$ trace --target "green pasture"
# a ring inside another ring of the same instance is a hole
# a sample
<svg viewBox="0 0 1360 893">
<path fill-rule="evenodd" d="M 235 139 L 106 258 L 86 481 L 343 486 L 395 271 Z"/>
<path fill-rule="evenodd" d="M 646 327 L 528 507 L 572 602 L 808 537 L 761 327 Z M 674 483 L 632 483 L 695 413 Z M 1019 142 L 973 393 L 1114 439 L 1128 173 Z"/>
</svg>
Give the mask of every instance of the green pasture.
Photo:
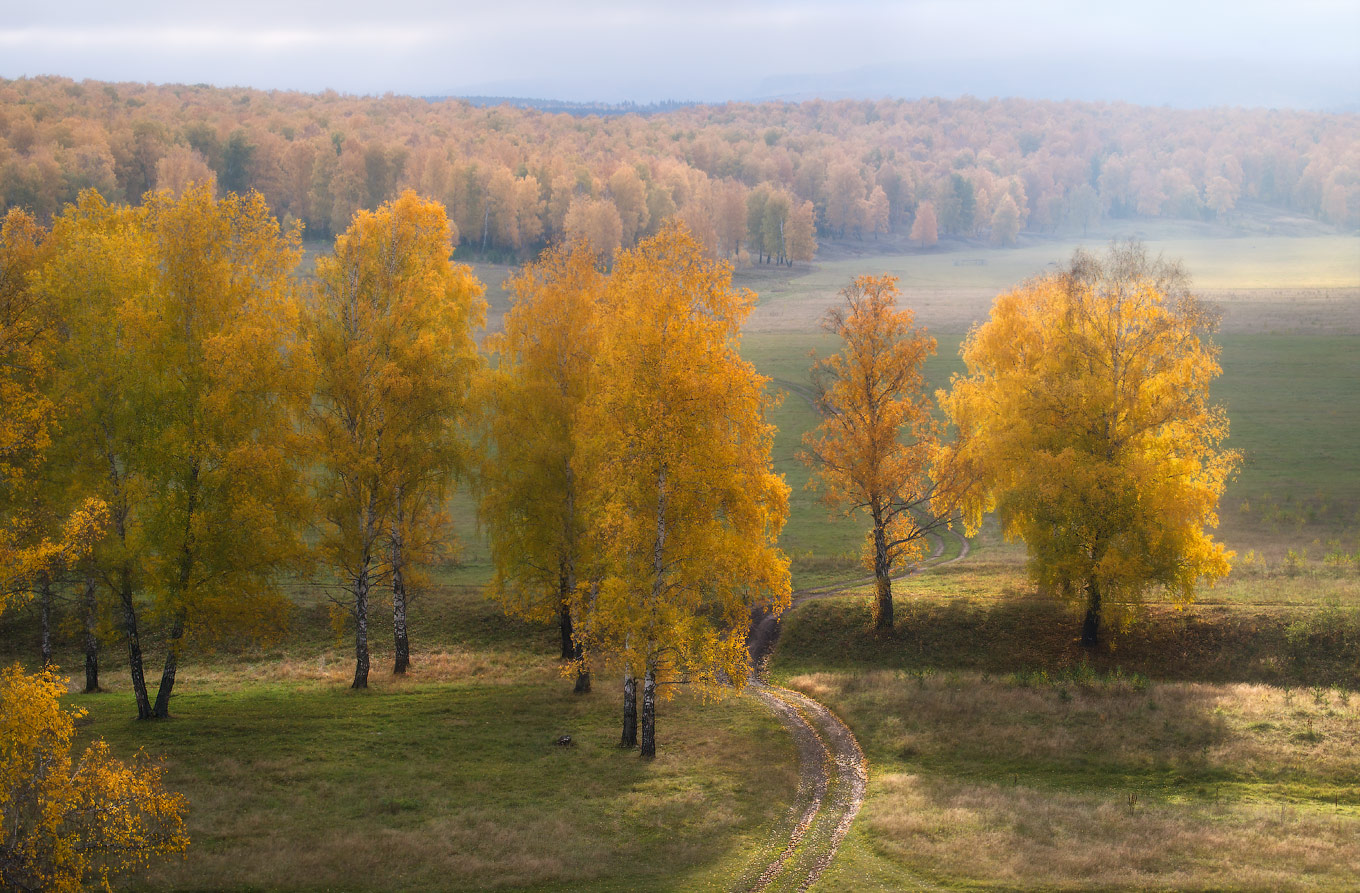
<svg viewBox="0 0 1360 893">
<path fill-rule="evenodd" d="M 419 683 L 380 687 L 358 694 L 341 687 L 266 682 L 177 695 L 174 720 L 149 726 L 132 723 L 126 699 L 113 694 L 70 698 L 90 711 L 87 731 L 104 737 L 119 754 L 143 748 L 164 758 L 167 786 L 188 796 L 191 806 L 188 828 L 193 844 L 184 860 L 155 868 L 137 889 L 437 890 L 502 888 L 556 890 L 727 890 L 765 850 L 767 837 L 793 795 L 793 749 L 773 718 L 751 699 L 735 697 L 707 706 L 687 694 L 661 707 L 659 758 L 650 764 L 617 747 L 618 700 L 613 686 L 584 698 L 571 695 L 568 682 L 548 676 L 531 683 Z M 553 743 L 569 733 L 572 746 Z"/>
<path fill-rule="evenodd" d="M 346 687 L 353 667 L 350 645 L 331 631 L 323 599 L 311 589 L 293 593 L 298 606 L 282 641 L 186 656 L 170 721 L 138 724 L 119 653 L 106 651 L 103 694 L 68 697 L 89 713 L 80 723 L 82 739 L 99 736 L 124 758 L 141 749 L 163 761 L 167 786 L 188 797 L 191 845 L 186 858 L 155 867 L 132 890 L 482 890 L 728 890 L 762 868 L 783 845 L 774 830 L 785 817 L 797 785 L 793 745 L 775 718 L 754 700 L 737 694 L 713 702 L 681 687 L 658 705 L 658 759 L 649 762 L 617 747 L 622 704 L 617 672 L 600 667 L 593 693 L 578 697 L 555 668 L 555 628 L 507 619 L 473 587 L 431 586 L 411 607 L 414 669 L 407 680 L 389 676 L 391 622 L 375 607 L 373 686 L 359 693 Z M 65 642 L 56 657 L 63 668 L 79 671 L 79 651 Z M 5 628 L 5 652 L 18 643 Z"/>
</svg>

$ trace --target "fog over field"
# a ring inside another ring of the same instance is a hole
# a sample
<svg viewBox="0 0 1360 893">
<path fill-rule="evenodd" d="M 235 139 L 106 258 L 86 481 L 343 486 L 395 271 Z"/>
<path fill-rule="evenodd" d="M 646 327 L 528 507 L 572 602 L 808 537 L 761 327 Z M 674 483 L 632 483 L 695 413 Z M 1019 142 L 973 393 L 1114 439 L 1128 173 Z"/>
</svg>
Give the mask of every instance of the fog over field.
<svg viewBox="0 0 1360 893">
<path fill-rule="evenodd" d="M 963 95 L 1122 101 L 1183 107 L 1226 105 L 1354 110 L 1360 78 L 1360 5 L 1344 0 L 1183 4 L 1164 0 L 1115 6 L 1063 0 L 1015 3 L 929 0 L 901 3 L 870 2 L 644 3 L 610 0 L 565 4 L 520 0 L 491 5 L 401 0 L 391 3 L 276 4 L 253 0 L 231 4 L 187 4 L 150 0 L 112 4 L 87 0 L 38 4 L 4 0 L 0 28 L 0 77 L 51 75 L 119 81 L 175 82 L 377 94 L 525 96 L 574 101 L 751 100 L 770 98 L 865 98 Z"/>
</svg>

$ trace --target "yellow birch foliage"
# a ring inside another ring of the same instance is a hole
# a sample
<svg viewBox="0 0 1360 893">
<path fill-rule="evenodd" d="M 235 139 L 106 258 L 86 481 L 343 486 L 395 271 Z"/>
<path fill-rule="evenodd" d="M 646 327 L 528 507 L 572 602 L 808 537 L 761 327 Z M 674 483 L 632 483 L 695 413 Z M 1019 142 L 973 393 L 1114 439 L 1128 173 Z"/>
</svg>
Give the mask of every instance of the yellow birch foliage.
<svg viewBox="0 0 1360 893">
<path fill-rule="evenodd" d="M 877 579 L 876 617 L 879 626 L 892 627 L 891 573 L 893 569 L 922 555 L 928 533 L 945 525 L 953 508 L 939 481 L 931 480 L 930 465 L 941 433 L 924 390 L 923 363 L 935 350 L 936 341 L 915 325 L 911 309 L 897 309 L 896 276 L 859 276 L 841 293 L 845 303 L 830 309 L 823 327 L 843 340 L 842 351 L 815 362 L 812 373 L 821 424 L 804 436 L 800 458 L 814 470 L 808 487 L 819 490 L 823 503 L 848 515 L 862 512 L 872 522 L 866 538 L 865 563 Z"/>
<path fill-rule="evenodd" d="M 98 566 L 140 568 L 144 562 L 141 514 L 133 512 L 150 497 L 151 485 L 139 460 L 144 418 L 154 400 L 141 373 L 143 348 L 131 337 L 148 311 L 142 306 L 154 290 L 155 273 L 144 209 L 109 203 L 90 189 L 53 221 L 51 256 L 39 274 L 37 287 L 52 303 L 62 322 L 64 336 L 56 346 L 53 394 L 62 407 L 62 434 L 53 448 L 54 460 L 64 467 L 73 491 L 95 494 L 109 507 L 109 535 L 97 544 L 95 555 Z"/>
<path fill-rule="evenodd" d="M 103 740 L 90 744 L 77 761 L 71 756 L 75 719 L 84 715 L 83 709 L 63 710 L 58 700 L 66 685 L 49 669 L 30 676 L 15 666 L 0 671 L 0 888 L 19 891 L 79 892 L 92 883 L 108 890 L 109 882 L 124 874 L 144 868 L 154 859 L 184 852 L 189 843 L 183 823 L 188 804 L 181 795 L 163 789 L 162 770 L 140 754 L 130 765 L 113 758 Z"/>
<path fill-rule="evenodd" d="M 84 711 L 63 711 L 58 701 L 66 686 L 50 669 L 31 676 L 16 666 L 0 671 L 0 889 L 22 891 L 77 891 L 94 882 L 105 888 L 115 876 L 144 867 L 154 858 L 184 851 L 189 842 L 184 830 L 185 799 L 161 788 L 161 771 L 141 757 L 130 766 L 113 758 L 102 740 L 92 743 L 77 762 L 70 757 L 75 721 Z M 103 502 L 88 498 L 70 514 L 58 542 L 32 540 L 22 495 L 33 493 L 34 474 L 48 449 L 57 406 L 44 392 L 56 343 L 50 328 L 58 305 L 37 284 L 36 273 L 49 254 L 39 246 L 43 234 L 25 214 L 11 211 L 0 231 L 0 482 L 3 486 L 0 508 L 0 612 L 37 570 L 84 556 L 103 531 L 107 517 Z"/>
<path fill-rule="evenodd" d="M 32 217 L 20 209 L 11 209 L 0 224 L 0 612 L 9 601 L 22 595 L 35 572 L 85 553 L 102 530 L 106 517 L 103 503 L 95 499 L 76 500 L 79 504 L 66 519 L 60 535 L 55 540 L 34 515 L 39 473 L 50 447 L 58 413 L 48 393 L 56 338 L 56 314 L 51 302 L 35 284 L 35 274 L 51 254 L 51 241 Z"/>
<path fill-rule="evenodd" d="M 47 347 L 51 318 L 38 293 L 30 285 L 30 275 L 41 263 L 45 254 L 43 230 L 32 216 L 17 208 L 9 211 L 0 223 L 0 406 L 4 407 L 0 420 L 0 485 L 12 492 L 49 444 L 54 412 L 53 403 L 37 388 L 51 361 Z"/>
<path fill-rule="evenodd" d="M 259 193 L 215 199 L 209 184 L 190 185 L 179 197 L 161 191 L 145 199 L 150 247 L 155 263 L 155 304 L 136 316 L 130 336 L 140 341 L 143 383 L 154 399 L 141 421 L 153 429 L 138 450 L 155 498 L 147 502 L 144 521 L 153 544 L 148 585 L 161 596 L 162 608 L 172 614 L 183 612 L 200 635 L 225 630 L 236 635 L 262 622 L 274 627 L 282 607 L 273 582 L 279 569 L 302 559 L 301 522 L 306 508 L 294 434 L 301 386 L 295 357 L 300 305 L 292 274 L 301 256 L 299 230 L 282 231 Z"/>
<path fill-rule="evenodd" d="M 1217 502 L 1240 457 L 1221 446 L 1229 430 L 1225 412 L 1209 402 L 1209 384 L 1220 372 L 1217 348 L 1204 336 L 1215 320 L 1188 291 L 1179 267 L 1149 260 L 1141 246 L 1130 242 L 1099 258 L 1079 251 L 1068 270 L 1030 282 L 997 298 L 988 321 L 971 332 L 961 351 L 969 374 L 954 377 L 951 393 L 939 397 L 960 436 L 949 452 L 969 469 L 975 482 L 965 505 L 966 524 L 975 531 L 985 511 L 996 511 L 1006 537 L 1027 543 L 1032 574 L 1040 588 L 1087 606 L 1083 641 L 1093 645 L 1102 619 L 1126 626 L 1146 589 L 1161 585 L 1183 601 L 1192 599 L 1199 583 L 1226 575 L 1231 554 L 1208 533 L 1217 523 Z"/>
<path fill-rule="evenodd" d="M 450 224 L 443 206 L 409 191 L 374 211 L 358 211 L 349 229 L 337 238 L 333 255 L 318 260 L 314 304 L 307 324 L 309 352 L 316 394 L 309 416 L 309 453 L 320 466 L 316 484 L 324 517 L 323 549 L 353 598 L 351 610 L 360 626 L 355 686 L 367 685 L 366 617 L 368 592 L 380 570 L 379 545 L 389 533 L 399 491 L 404 505 L 419 512 L 402 520 L 406 527 L 442 523 L 442 499 L 415 499 L 419 493 L 437 493 L 472 461 L 465 427 L 472 379 L 482 362 L 471 333 L 484 322 L 483 288 L 466 266 L 453 264 Z M 406 539 L 430 541 L 408 530 Z"/>
<path fill-rule="evenodd" d="M 96 553 L 110 580 L 126 561 L 133 569 L 137 586 L 156 596 L 158 612 L 183 619 L 200 636 L 277 627 L 283 607 L 272 584 L 277 569 L 300 558 L 299 519 L 304 508 L 294 433 L 299 383 L 294 357 L 299 305 L 291 274 L 300 257 L 299 232 L 282 232 L 258 194 L 214 199 L 210 186 L 196 185 L 176 198 L 168 192 L 148 194 L 143 208 L 110 205 L 91 190 L 54 222 L 54 257 L 43 273 L 44 286 L 61 308 L 66 330 L 58 391 L 69 415 L 65 453 L 84 470 L 84 483 L 110 505 L 115 533 Z"/>
<path fill-rule="evenodd" d="M 580 241 L 551 247 L 507 284 L 515 296 L 502 333 L 488 339 L 488 349 L 499 358 L 496 368 L 486 376 L 483 387 L 489 439 L 482 475 L 481 515 L 487 527 L 495 573 L 491 591 L 509 613 L 544 621 L 571 609 L 582 558 L 585 503 L 572 464 L 580 438 L 580 412 L 589 391 L 599 339 L 599 306 L 606 281 L 589 246 Z"/>
<path fill-rule="evenodd" d="M 682 226 L 673 223 L 617 258 L 605 295 L 596 381 L 583 412 L 583 445 L 574 465 L 592 502 L 592 535 L 605 572 L 590 622 L 594 645 L 621 655 L 634 673 L 699 683 L 725 681 L 741 685 L 750 671 L 745 644 L 753 606 L 766 605 L 776 614 L 788 606 L 791 592 L 787 559 L 775 544 L 788 512 L 788 486 L 770 467 L 774 428 L 765 418 L 771 402 L 764 378 L 738 355 L 739 328 L 754 303 L 753 293 L 731 288 L 729 265 L 706 258 L 702 247 Z"/>
</svg>

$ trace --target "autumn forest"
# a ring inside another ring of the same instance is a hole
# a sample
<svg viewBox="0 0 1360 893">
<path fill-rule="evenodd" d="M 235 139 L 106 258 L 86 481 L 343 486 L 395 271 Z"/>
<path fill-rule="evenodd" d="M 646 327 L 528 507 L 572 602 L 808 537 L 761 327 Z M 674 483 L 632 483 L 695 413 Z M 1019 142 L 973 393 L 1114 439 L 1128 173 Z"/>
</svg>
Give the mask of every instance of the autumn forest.
<svg viewBox="0 0 1360 893">
<path fill-rule="evenodd" d="M 1344 889 L 1360 869 L 1356 744 L 1360 737 L 1360 482 L 1355 480 L 1360 284 L 1360 117 L 1348 113 L 990 99 L 677 104 L 605 115 L 391 95 L 378 97 L 33 77 L 0 81 L 0 724 L 0 889 L 158 889 Z"/>
<path fill-rule="evenodd" d="M 911 229 L 925 206 L 936 223 L 919 236 L 985 234 L 997 244 L 1013 244 L 1019 232 L 1085 231 L 1107 218 L 1231 218 L 1239 201 L 1265 202 L 1343 227 L 1360 226 L 1360 132 L 1354 118 L 1284 110 L 1230 109 L 1191 112 L 1129 105 L 992 100 L 767 103 L 684 107 L 651 116 L 580 117 L 508 106 L 478 107 L 462 101 L 127 84 L 36 78 L 0 81 L 0 206 L 24 207 L 45 220 L 90 187 L 110 199 L 136 203 L 148 189 L 177 189 L 210 173 L 224 192 L 258 191 L 285 226 L 296 219 L 317 239 L 344 232 L 356 209 L 373 208 L 408 188 L 446 205 L 459 244 L 522 259 L 546 243 L 583 235 L 611 255 L 678 216 L 715 257 L 808 261 L 815 255 L 817 236 L 863 238 Z"/>
</svg>

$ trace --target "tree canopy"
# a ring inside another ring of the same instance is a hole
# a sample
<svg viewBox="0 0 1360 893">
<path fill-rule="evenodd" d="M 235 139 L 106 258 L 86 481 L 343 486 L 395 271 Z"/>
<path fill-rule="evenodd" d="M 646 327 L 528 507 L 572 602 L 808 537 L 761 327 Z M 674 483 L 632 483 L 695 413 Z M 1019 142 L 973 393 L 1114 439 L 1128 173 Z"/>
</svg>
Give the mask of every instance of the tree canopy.
<svg viewBox="0 0 1360 893">
<path fill-rule="evenodd" d="M 367 625 L 371 586 L 402 568 L 402 547 L 424 526 L 423 541 L 438 541 L 428 526 L 443 524 L 443 495 L 448 484 L 471 464 L 466 426 L 471 380 L 482 362 L 471 333 L 485 319 L 482 286 L 467 267 L 453 264 L 450 225 L 442 206 L 407 192 L 373 212 L 360 211 L 347 231 L 337 238 L 333 255 L 318 260 L 313 304 L 306 325 L 314 394 L 308 416 L 308 454 L 316 462 L 315 489 L 324 524 L 322 550 L 348 594 L 356 635 L 355 688 L 366 688 L 369 666 Z"/>
<path fill-rule="evenodd" d="M 572 626 L 588 609 L 578 588 L 581 572 L 590 570 L 584 550 L 587 542 L 586 499 L 574 468 L 583 437 L 581 413 L 595 382 L 594 369 L 601 331 L 600 305 L 607 280 L 586 243 L 551 246 L 536 263 L 528 265 L 508 283 L 514 298 L 502 333 L 488 339 L 488 347 L 500 359 L 483 386 L 489 444 L 482 464 L 480 515 L 486 524 L 495 572 L 490 591 L 513 614 L 533 619 L 559 619 L 564 659 L 584 659 Z"/>
<path fill-rule="evenodd" d="M 1006 537 L 1026 542 L 1032 575 L 1041 589 L 1084 606 L 1083 645 L 1096 646 L 1103 625 L 1126 626 L 1147 589 L 1160 586 L 1188 602 L 1201 582 L 1226 575 L 1231 555 L 1208 531 L 1217 525 L 1217 502 L 1240 457 L 1221 445 L 1228 433 L 1227 413 L 1209 400 L 1209 385 L 1220 372 L 1217 347 L 1206 337 L 1216 317 L 1191 294 L 1180 266 L 1149 257 L 1140 244 L 1127 242 L 1097 256 L 1079 250 L 1065 270 L 1029 282 L 997 299 L 987 322 L 971 332 L 961 351 L 968 374 L 956 377 L 940 401 L 959 432 L 950 456 L 969 470 L 973 484 L 965 503 L 966 522 L 975 531 L 985 511 L 996 511 Z"/>
<path fill-rule="evenodd" d="M 114 200 L 136 201 L 147 191 L 213 178 L 225 190 L 259 190 L 280 220 L 302 220 L 311 234 L 343 233 L 357 208 L 373 209 L 410 188 L 447 206 L 455 239 L 478 249 L 528 256 L 544 243 L 584 234 L 606 253 L 654 234 L 669 216 L 680 214 L 710 254 L 739 257 L 732 202 L 759 188 L 787 192 L 801 230 L 803 202 L 820 237 L 845 237 L 906 228 L 922 202 L 933 202 L 942 232 L 966 234 L 989 230 L 1006 194 L 1015 202 L 1021 229 L 1044 232 L 1084 228 L 1095 217 L 1223 218 L 1248 200 L 1283 207 L 1345 227 L 1360 226 L 1360 133 L 1355 116 L 1272 109 L 1168 109 L 1119 104 L 980 99 L 774 102 L 682 107 L 661 114 L 588 117 L 397 96 L 365 97 L 177 85 L 107 84 L 43 77 L 0 81 L 0 207 L 25 207 L 44 222 L 89 187 Z M 778 256 L 777 246 L 750 241 L 749 254 Z M 1007 210 L 998 223 L 1013 226 Z"/>
<path fill-rule="evenodd" d="M 705 258 L 701 245 L 681 226 L 673 224 L 621 255 L 605 290 L 596 383 L 583 409 L 585 439 L 574 466 L 591 501 L 593 546 L 602 570 L 590 622 L 591 645 L 621 656 L 627 668 L 643 679 L 642 754 L 653 756 L 655 685 L 668 681 L 743 683 L 750 670 L 746 644 L 753 606 L 766 605 L 777 613 L 790 603 L 788 559 L 774 546 L 788 512 L 788 486 L 770 467 L 774 428 L 764 417 L 770 402 L 763 379 L 737 352 L 740 325 L 752 306 L 754 294 L 731 288 L 729 266 Z"/>
<path fill-rule="evenodd" d="M 866 514 L 872 523 L 866 539 L 865 563 L 876 576 L 875 618 L 879 628 L 893 627 L 892 570 L 922 555 L 927 536 L 944 528 L 955 511 L 952 480 L 939 469 L 930 469 L 942 431 L 924 387 L 923 363 L 935 350 L 936 341 L 915 325 L 911 309 L 897 309 L 896 276 L 860 276 L 840 292 L 844 302 L 829 310 L 823 328 L 842 338 L 842 351 L 817 361 L 811 372 L 821 423 L 804 435 L 801 459 L 814 470 L 808 485 L 821 491 L 822 501 L 832 509 Z"/>
</svg>

